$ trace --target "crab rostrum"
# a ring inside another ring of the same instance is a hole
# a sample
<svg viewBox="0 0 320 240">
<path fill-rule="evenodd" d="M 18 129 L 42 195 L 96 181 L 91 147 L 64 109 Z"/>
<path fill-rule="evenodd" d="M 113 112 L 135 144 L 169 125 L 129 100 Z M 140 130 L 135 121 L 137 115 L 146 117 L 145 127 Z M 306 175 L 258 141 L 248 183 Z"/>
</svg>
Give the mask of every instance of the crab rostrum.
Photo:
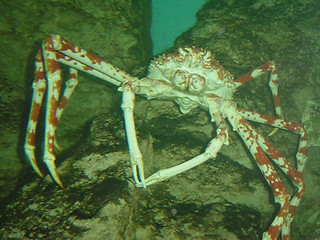
<svg viewBox="0 0 320 240">
<path fill-rule="evenodd" d="M 144 187 L 159 182 L 186 171 L 208 160 L 216 157 L 222 146 L 228 144 L 228 127 L 226 121 L 230 123 L 232 127 L 240 136 L 255 160 L 272 191 L 276 202 L 280 204 L 280 208 L 268 230 L 263 234 L 262 239 L 270 239 L 275 240 L 280 236 L 284 239 L 289 239 L 290 227 L 295 210 L 299 204 L 305 188 L 302 174 L 306 160 L 307 140 L 306 131 L 302 125 L 283 119 L 278 92 L 278 77 L 276 68 L 274 63 L 270 61 L 250 72 L 236 79 L 215 60 L 210 52 L 194 47 L 186 47 L 180 48 L 174 53 L 160 56 L 151 62 L 148 75 L 144 78 L 139 79 L 121 70 L 109 63 L 61 38 L 56 34 L 46 39 L 37 54 L 33 96 L 26 138 L 25 149 L 26 154 L 36 172 L 43 176 L 36 162 L 34 151 L 35 147 L 36 127 L 43 97 L 46 91 L 45 139 L 43 160 L 46 164 L 53 179 L 59 186 L 63 186 L 56 169 L 54 152 L 56 127 L 63 111 L 77 84 L 77 70 L 81 70 L 117 86 L 123 92 L 122 107 L 124 115 L 126 132 L 134 181 L 137 187 Z M 135 94 L 143 95 L 148 99 L 157 99 L 173 101 L 177 103 L 182 113 L 188 113 L 192 108 L 200 107 L 209 113 L 211 120 L 216 126 L 216 134 L 212 139 L 203 153 L 183 163 L 167 169 L 160 170 L 145 179 L 143 160 L 138 144 L 133 114 Z M 238 87 L 266 72 L 270 72 L 270 78 L 269 85 L 272 93 L 275 106 L 276 117 L 238 108 L 233 100 L 233 94 Z M 283 129 L 300 135 L 300 140 L 296 157 L 297 162 L 295 167 L 262 135 L 250 124 L 247 120 L 269 125 L 273 127 Z M 288 177 L 296 188 L 294 193 L 290 195 L 278 175 L 273 165 L 277 165 Z M 60 98 L 61 78 L 60 63 L 70 66 L 70 74 L 63 94 Z"/>
</svg>

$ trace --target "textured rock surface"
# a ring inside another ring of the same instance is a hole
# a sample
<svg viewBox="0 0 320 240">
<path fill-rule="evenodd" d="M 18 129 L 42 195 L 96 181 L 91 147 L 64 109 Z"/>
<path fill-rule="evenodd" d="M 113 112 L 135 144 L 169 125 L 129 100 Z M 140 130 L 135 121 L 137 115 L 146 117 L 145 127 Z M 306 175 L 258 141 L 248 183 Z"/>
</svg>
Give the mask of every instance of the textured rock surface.
<svg viewBox="0 0 320 240">
<path fill-rule="evenodd" d="M 150 1 L 146 0 L 140 1 L 40 1 L 29 0 L 24 2 L 14 1 L 4 1 L 0 2 L 1 14 L 0 18 L 1 26 L 0 48 L 1 56 L 0 82 L 1 92 L 0 104 L 1 108 L 0 115 L 0 153 L 1 197 L 7 196 L 15 186 L 17 176 L 23 166 L 22 162 L 23 156 L 22 147 L 27 116 L 31 99 L 31 86 L 33 78 L 35 56 L 43 41 L 49 34 L 58 34 L 77 45 L 108 60 L 120 68 L 136 75 L 144 71 L 142 67 L 151 59 L 151 43 L 149 35 L 150 15 Z M 119 108 L 119 93 L 117 93 L 116 88 L 85 74 L 80 74 L 80 83 L 61 120 L 57 134 L 60 147 L 64 152 L 79 143 L 85 133 L 84 129 L 87 122 L 100 114 L 112 111 Z"/>
<path fill-rule="evenodd" d="M 100 111 L 91 126 L 88 141 L 79 142 L 71 157 L 59 156 L 63 161 L 58 170 L 66 187 L 65 191 L 59 189 L 47 176 L 45 180 L 36 179 L 35 174 L 29 172 L 24 175 L 25 185 L 5 202 L 1 215 L 1 234 L 4 239 L 86 239 L 90 237 L 97 239 L 258 239 L 268 227 L 277 209 L 269 189 L 254 162 L 248 155 L 236 134 L 230 131 L 230 146 L 224 146 L 217 158 L 183 174 L 144 189 L 138 189 L 133 186 L 120 108 L 120 95 L 116 93 L 114 87 L 105 86 L 89 76 L 89 81 L 82 79 L 85 85 L 91 83 L 90 90 L 83 89 L 87 94 L 99 95 L 99 101 L 111 97 L 115 105 L 107 104 L 102 106 L 114 110 L 114 114 L 104 115 Z M 319 87 L 319 30 L 314 28 L 319 20 L 317 1 L 274 1 L 270 0 L 252 1 L 211 1 L 199 12 L 197 25 L 177 40 L 176 45 L 194 45 L 211 50 L 222 65 L 237 77 L 242 75 L 269 60 L 273 60 L 278 64 L 280 81 L 280 94 L 286 120 L 304 121 L 311 139 L 311 147 L 306 172 L 307 191 L 292 224 L 292 240 L 319 239 L 320 220 L 319 203 L 319 135 L 318 131 Z M 136 111 L 137 132 L 145 160 L 146 175 L 186 160 L 202 152 L 215 131 L 206 114 L 197 108 L 187 115 L 180 114 L 176 105 L 170 102 L 148 101 L 137 98 Z M 267 74 L 247 84 L 237 92 L 235 99 L 240 107 L 273 115 L 272 101 L 267 85 Z M 292 161 L 296 150 L 297 140 L 292 134 L 279 131 L 269 140 Z M 70 127 L 66 122 L 82 121 L 82 114 L 72 114 L 73 108 L 69 105 L 58 137 L 62 144 L 70 139 L 64 137 Z M 127 62 L 139 52 L 135 51 L 130 56 L 114 58 L 117 66 L 135 74 L 140 72 L 139 64 Z M 102 52 L 89 42 L 90 50 L 109 60 L 108 51 Z M 272 128 L 255 124 L 257 128 L 266 135 Z M 83 46 L 80 36 L 74 39 L 64 36 L 79 45 Z M 96 38 L 90 35 L 94 41 L 103 41 L 101 34 Z M 78 97 L 74 96 L 73 106 L 79 104 Z M 89 106 L 83 112 L 97 111 Z M 99 16 L 99 11 L 91 11 Z M 69 30 L 70 37 L 75 33 Z"/>
<path fill-rule="evenodd" d="M 59 169 L 64 182 L 67 187 L 65 191 L 58 189 L 49 177 L 44 180 L 32 180 L 23 187 L 1 213 L 1 219 L 2 227 L 0 232 L 4 239 L 130 239 L 255 239 L 260 234 L 262 217 L 258 210 L 272 212 L 272 208 L 267 209 L 268 201 L 268 195 L 259 179 L 259 175 L 220 154 L 218 160 L 204 165 L 196 169 L 165 182 L 143 189 L 135 188 L 132 182 L 128 155 L 126 150 L 125 135 L 121 116 L 103 115 L 94 121 L 91 127 L 91 133 L 87 143 L 81 147 L 79 153 L 65 161 Z M 159 168 L 163 168 L 178 163 L 199 153 L 203 148 L 202 141 L 196 142 L 190 139 L 188 143 L 171 139 L 167 141 L 160 139 L 153 138 L 152 134 L 160 133 L 164 134 L 166 130 L 161 126 L 144 126 L 145 133 L 140 132 L 140 141 L 145 159 L 148 175 Z M 188 117 L 175 115 L 170 118 L 173 122 L 186 121 Z M 171 126 L 179 126 L 174 123 L 167 127 L 175 134 L 181 134 L 180 130 L 174 130 Z M 137 124 L 140 129 L 143 125 Z"/>
</svg>

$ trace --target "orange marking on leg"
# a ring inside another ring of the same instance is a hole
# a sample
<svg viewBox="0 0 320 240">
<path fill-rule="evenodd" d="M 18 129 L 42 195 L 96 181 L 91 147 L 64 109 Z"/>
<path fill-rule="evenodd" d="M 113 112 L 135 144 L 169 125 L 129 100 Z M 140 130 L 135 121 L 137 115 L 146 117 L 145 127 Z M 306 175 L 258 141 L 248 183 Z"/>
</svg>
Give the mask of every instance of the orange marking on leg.
<svg viewBox="0 0 320 240">
<path fill-rule="evenodd" d="M 26 139 L 26 142 L 28 145 L 35 146 L 35 134 L 34 132 L 30 132 L 28 131 Z"/>
<path fill-rule="evenodd" d="M 38 121 L 39 113 L 40 113 L 41 105 L 42 104 L 38 103 L 33 102 L 33 110 L 30 115 L 29 121 L 36 122 Z"/>
<path fill-rule="evenodd" d="M 274 65 L 272 62 L 273 68 L 272 73 L 277 75 L 278 73 L 277 67 L 276 69 Z M 274 79 L 275 83 L 278 84 L 278 80 Z"/>
<path fill-rule="evenodd" d="M 307 154 L 307 147 L 301 147 L 298 151 L 298 153 L 300 153 L 306 156 Z"/>
<path fill-rule="evenodd" d="M 59 109 L 61 109 L 65 108 L 66 104 L 67 104 L 68 100 L 64 95 L 61 99 L 61 100 L 59 104 Z"/>
<path fill-rule="evenodd" d="M 235 82 L 244 83 L 245 83 L 253 79 L 252 74 L 251 76 L 252 72 L 250 72 L 246 74 L 237 79 Z"/>
<path fill-rule="evenodd" d="M 274 95 L 273 97 L 275 106 L 278 107 L 280 107 L 280 99 L 279 95 Z"/>
<path fill-rule="evenodd" d="M 79 53 L 81 49 L 75 46 L 75 45 L 60 37 L 60 48 L 55 50 L 62 51 L 68 51 L 68 50 L 72 52 L 73 53 Z"/>
<path fill-rule="evenodd" d="M 58 101 L 52 97 L 51 100 L 51 104 L 50 113 L 48 117 L 48 123 L 53 126 L 56 126 L 57 122 L 56 114 L 55 113 L 58 105 Z"/>
<path fill-rule="evenodd" d="M 272 79 L 272 83 L 276 85 L 280 84 L 279 83 L 279 80 L 277 79 Z M 273 71 L 273 73 L 274 73 L 274 72 Z"/>
<path fill-rule="evenodd" d="M 46 63 L 47 69 L 47 71 L 50 71 L 48 72 L 52 74 L 56 71 L 60 69 L 59 64 L 55 59 L 47 59 Z"/>
</svg>

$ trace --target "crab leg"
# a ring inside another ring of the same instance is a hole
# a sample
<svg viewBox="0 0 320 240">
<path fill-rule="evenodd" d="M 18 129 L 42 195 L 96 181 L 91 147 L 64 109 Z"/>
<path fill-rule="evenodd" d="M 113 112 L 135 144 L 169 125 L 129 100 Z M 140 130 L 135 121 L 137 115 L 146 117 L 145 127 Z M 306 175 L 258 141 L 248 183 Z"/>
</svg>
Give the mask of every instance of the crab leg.
<svg viewBox="0 0 320 240">
<path fill-rule="evenodd" d="M 220 150 L 224 144 L 228 144 L 228 136 L 227 127 L 225 122 L 220 112 L 215 112 L 217 113 L 212 114 L 212 121 L 215 121 L 218 127 L 217 130 L 217 136 L 212 139 L 203 153 L 185 162 L 170 168 L 160 170 L 148 177 L 145 182 L 146 186 L 165 180 L 171 177 L 186 171 L 197 166 L 210 159 L 215 158 Z M 141 182 L 135 185 L 138 187 L 142 187 Z"/>
<path fill-rule="evenodd" d="M 51 38 L 54 46 L 54 50 L 58 52 L 57 54 L 59 61 L 74 68 L 87 72 L 92 75 L 96 75 L 96 76 L 113 84 L 118 86 L 122 83 L 128 81 L 134 81 L 139 79 L 121 70 L 113 65 L 90 53 L 85 50 L 78 47 L 64 39 L 58 35 L 52 35 Z M 60 53 L 67 57 L 61 57 Z"/>
<path fill-rule="evenodd" d="M 268 62 L 251 72 L 237 79 L 235 82 L 240 83 L 239 86 L 257 77 L 267 71 L 271 71 L 271 74 L 269 84 L 273 97 L 277 118 L 270 116 L 256 113 L 249 111 L 238 109 L 238 113 L 246 119 L 269 125 L 276 127 L 268 136 L 273 134 L 280 128 L 300 134 L 300 142 L 298 151 L 296 155 L 297 163 L 297 169 L 292 166 L 263 136 L 257 133 L 257 140 L 260 146 L 269 156 L 282 170 L 286 174 L 287 174 L 297 188 L 297 193 L 290 199 L 290 210 L 286 218 L 284 225 L 281 227 L 282 239 L 289 239 L 289 230 L 292 216 L 300 202 L 304 191 L 304 182 L 302 176 L 302 174 L 306 160 L 307 139 L 306 132 L 303 127 L 299 124 L 283 120 L 283 116 L 278 93 L 278 77 L 276 68 L 273 62 Z"/>
<path fill-rule="evenodd" d="M 285 157 L 280 153 L 266 139 L 251 126 L 248 126 L 256 137 L 259 145 L 263 150 L 282 170 L 286 175 L 290 178 L 297 189 L 296 193 L 290 198 L 290 207 L 287 215 L 284 221 L 284 224 L 281 229 L 282 239 L 289 239 L 290 231 L 290 224 L 292 220 L 293 215 L 297 208 L 300 202 L 305 189 L 304 181 L 301 173 L 296 170 L 291 163 L 287 161 Z"/>
<path fill-rule="evenodd" d="M 210 159 L 215 158 L 223 145 L 227 140 L 227 132 L 224 128 L 223 130 L 217 131 L 217 136 L 210 141 L 207 147 L 203 153 L 185 162 L 170 168 L 160 170 L 148 177 L 145 182 L 146 186 L 162 181 L 195 167 Z M 142 184 L 139 183 L 135 185 L 138 187 L 142 187 Z"/>
<path fill-rule="evenodd" d="M 237 112 L 246 119 L 252 121 L 268 125 L 286 130 L 296 133 L 301 135 L 298 150 L 296 155 L 297 163 L 297 171 L 302 174 L 307 158 L 307 136 L 306 132 L 304 128 L 301 124 L 296 123 L 277 118 L 273 116 L 258 113 L 238 108 L 237 107 Z"/>
<path fill-rule="evenodd" d="M 281 180 L 278 175 L 264 151 L 259 145 L 257 137 L 256 132 L 252 132 L 253 128 L 247 121 L 243 119 L 239 119 L 236 127 L 231 121 L 234 128 L 239 134 L 243 140 L 252 155 L 255 159 L 260 169 L 271 188 L 273 192 L 274 196 L 276 202 L 280 204 L 280 208 L 268 231 L 263 234 L 263 240 L 276 240 L 282 228 L 286 222 L 288 215 L 290 212 L 290 208 L 289 195 L 286 190 L 285 186 L 282 184 Z"/>
<path fill-rule="evenodd" d="M 39 176 L 43 177 L 44 176 L 38 166 L 36 160 L 34 150 L 35 152 L 35 146 L 36 128 L 40 112 L 41 106 L 46 88 L 46 83 L 44 67 L 43 63 L 42 50 L 39 50 L 36 57 L 35 68 L 36 66 L 35 73 L 35 79 L 33 83 L 33 95 L 28 122 L 26 138 L 24 147 L 26 155 L 30 162 L 33 168 Z"/>
<path fill-rule="evenodd" d="M 47 90 L 45 122 L 45 142 L 44 155 L 43 159 L 47 166 L 54 181 L 61 187 L 63 186 L 56 170 L 55 161 L 54 147 L 56 143 L 55 138 L 55 132 L 58 121 L 63 111 L 77 84 L 77 73 L 76 69 L 87 72 L 113 84 L 119 86 L 124 82 L 129 80 L 133 81 L 137 79 L 97 57 L 74 45 L 68 42 L 56 34 L 47 38 L 44 43 L 42 49 L 38 51 L 36 62 L 36 68 L 35 79 L 33 85 L 34 90 L 32 104 L 30 112 L 25 145 L 25 149 L 26 155 L 35 171 L 42 177 L 44 177 L 37 164 L 34 151 L 35 147 L 36 127 L 38 120 L 41 106 L 47 83 Z M 58 61 L 71 67 L 69 79 L 66 84 L 66 90 L 60 100 L 61 76 L 61 72 Z"/>
<path fill-rule="evenodd" d="M 56 130 L 57 126 L 58 123 L 67 104 L 67 103 L 71 97 L 75 89 L 78 84 L 78 79 L 77 81 L 78 76 L 78 72 L 76 69 L 70 68 L 69 71 L 69 77 L 65 84 L 65 88 L 63 94 L 63 95 L 60 100 L 58 107 L 56 111 L 57 124 L 56 124 L 54 132 Z M 56 137 L 55 139 L 54 146 L 59 150 L 61 150 L 57 142 Z"/>
<path fill-rule="evenodd" d="M 47 166 L 49 170 L 52 177 L 59 186 L 64 187 L 60 179 L 56 170 L 55 161 L 54 147 L 55 137 L 55 132 L 58 121 L 56 113 L 58 107 L 60 95 L 61 83 L 61 70 L 56 57 L 51 39 L 47 39 L 43 45 L 43 55 L 45 68 L 46 72 L 47 82 L 47 94 L 46 105 L 47 105 L 45 117 L 45 135 L 44 142 L 45 140 L 44 149 L 44 153 L 43 160 Z"/>
<path fill-rule="evenodd" d="M 275 110 L 277 117 L 281 119 L 283 118 L 283 114 L 282 109 L 280 103 L 280 98 L 278 94 L 278 83 L 279 83 L 277 70 L 275 64 L 271 61 L 270 61 L 250 72 L 242 76 L 235 80 L 236 86 L 238 87 L 246 83 L 247 82 L 252 80 L 256 78 L 264 73 L 269 71 L 271 72 L 270 77 L 269 84 L 273 97 L 274 104 L 275 106 Z"/>
<path fill-rule="evenodd" d="M 285 157 L 274 148 L 262 135 L 258 133 L 250 126 L 252 131 L 256 134 L 257 139 L 260 146 L 268 155 L 281 169 L 291 180 L 297 189 L 296 193 L 291 197 L 290 202 L 290 210 L 287 217 L 284 225 L 281 230 L 282 235 L 282 239 L 290 239 L 290 224 L 292 220 L 292 217 L 300 203 L 303 194 L 305 189 L 304 181 L 302 175 L 305 164 L 307 158 L 306 154 L 307 150 L 307 139 L 306 132 L 302 125 L 292 122 L 276 118 L 272 116 L 265 115 L 241 109 L 238 109 L 238 113 L 247 119 L 257 122 L 270 125 L 276 127 L 284 129 L 301 135 L 300 140 L 299 147 L 296 155 L 297 163 L 297 169 L 289 162 L 287 161 Z"/>
<path fill-rule="evenodd" d="M 133 113 L 135 97 L 135 95 L 129 83 L 125 83 L 122 87 L 123 95 L 121 108 L 122 108 L 124 113 L 125 127 L 129 149 L 130 158 L 132 171 L 133 171 L 133 176 L 135 183 L 140 185 L 145 188 L 146 186 L 144 174 L 144 168 L 141 151 L 140 150 L 137 139 Z"/>
<path fill-rule="evenodd" d="M 269 229 L 264 235 L 263 239 L 276 239 L 280 232 L 282 233 L 282 239 L 289 239 L 289 230 L 293 215 L 301 200 L 305 188 L 302 176 L 302 172 L 306 158 L 306 133 L 304 129 L 301 125 L 274 117 L 240 109 L 233 110 L 227 112 L 229 113 L 228 117 L 231 121 L 230 122 L 234 128 L 240 135 L 250 151 L 256 160 L 258 165 L 266 179 L 274 194 L 276 202 L 280 203 L 280 209 Z M 293 165 L 288 162 L 284 156 L 280 153 L 259 133 L 245 120 L 243 118 L 257 122 L 267 124 L 275 127 L 285 129 L 297 133 L 301 135 L 299 147 L 297 154 L 298 166 L 298 170 L 295 169 Z M 297 188 L 297 192 L 290 198 L 290 197 L 268 158 L 266 154 L 273 160 L 292 181 Z M 237 114 L 239 116 L 238 120 L 232 121 L 233 120 Z M 236 111 L 236 114 L 231 113 Z"/>
</svg>

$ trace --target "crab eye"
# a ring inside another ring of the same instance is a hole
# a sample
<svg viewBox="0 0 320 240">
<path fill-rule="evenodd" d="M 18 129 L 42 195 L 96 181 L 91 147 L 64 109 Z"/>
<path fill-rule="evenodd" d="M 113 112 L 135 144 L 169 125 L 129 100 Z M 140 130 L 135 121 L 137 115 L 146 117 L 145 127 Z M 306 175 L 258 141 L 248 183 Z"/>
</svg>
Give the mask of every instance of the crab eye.
<svg viewBox="0 0 320 240">
<path fill-rule="evenodd" d="M 194 93 L 199 93 L 204 91 L 205 89 L 205 79 L 204 77 L 197 74 L 191 74 L 189 78 L 189 84 L 190 84 L 189 88 L 189 92 Z"/>
<path fill-rule="evenodd" d="M 190 73 L 178 70 L 178 71 L 175 72 L 173 82 L 174 85 L 177 89 L 185 91 L 188 91 L 195 94 L 203 92 L 205 89 L 205 79 L 203 76 L 196 74 L 190 74 Z"/>
<path fill-rule="evenodd" d="M 188 74 L 184 73 L 186 72 L 181 71 L 177 70 L 179 71 L 176 71 L 174 75 L 173 82 L 174 86 L 180 90 L 186 90 L 188 87 Z"/>
</svg>

